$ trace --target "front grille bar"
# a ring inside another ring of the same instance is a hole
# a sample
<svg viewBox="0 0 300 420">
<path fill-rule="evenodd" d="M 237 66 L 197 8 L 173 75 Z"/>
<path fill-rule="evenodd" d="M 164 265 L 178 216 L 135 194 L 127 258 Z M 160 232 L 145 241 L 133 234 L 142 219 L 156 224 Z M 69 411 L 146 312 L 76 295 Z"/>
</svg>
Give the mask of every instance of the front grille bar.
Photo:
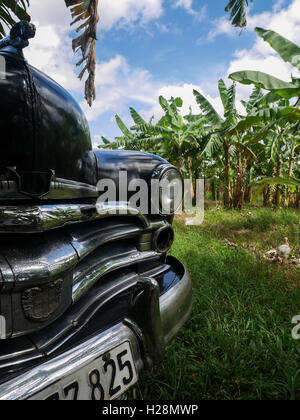
<svg viewBox="0 0 300 420">
<path fill-rule="evenodd" d="M 49 230 L 76 223 L 91 221 L 113 216 L 129 216 L 138 218 L 141 224 L 144 228 L 149 227 L 150 223 L 146 216 L 140 213 L 138 209 L 131 207 L 126 202 L 109 202 L 111 203 L 91 204 L 58 204 L 36 205 L 0 206 L 0 233 L 29 233 L 44 232 Z"/>
</svg>

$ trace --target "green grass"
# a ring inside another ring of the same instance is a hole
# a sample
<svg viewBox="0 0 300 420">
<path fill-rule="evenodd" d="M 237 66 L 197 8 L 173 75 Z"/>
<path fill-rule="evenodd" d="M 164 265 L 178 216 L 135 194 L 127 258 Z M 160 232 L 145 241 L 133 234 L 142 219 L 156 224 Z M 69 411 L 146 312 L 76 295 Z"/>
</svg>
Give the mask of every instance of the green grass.
<svg viewBox="0 0 300 420">
<path fill-rule="evenodd" d="M 138 384 L 130 393 L 130 398 L 159 400 L 218 399 L 300 399 L 300 341 L 293 340 L 291 333 L 293 326 L 290 322 L 294 315 L 300 314 L 300 269 L 293 265 L 279 266 L 262 259 L 262 253 L 283 242 L 283 237 L 288 236 L 294 252 L 299 252 L 299 212 L 282 210 L 274 212 L 268 209 L 251 209 L 252 215 L 247 215 L 248 210 L 241 212 L 230 212 L 213 210 L 207 211 L 203 225 L 195 227 L 186 227 L 183 220 L 175 221 L 176 239 L 171 252 L 187 266 L 192 278 L 194 287 L 194 307 L 192 316 L 176 339 L 168 346 L 164 362 L 152 371 L 143 373 Z M 239 248 L 225 246 L 225 239 L 235 242 Z"/>
</svg>

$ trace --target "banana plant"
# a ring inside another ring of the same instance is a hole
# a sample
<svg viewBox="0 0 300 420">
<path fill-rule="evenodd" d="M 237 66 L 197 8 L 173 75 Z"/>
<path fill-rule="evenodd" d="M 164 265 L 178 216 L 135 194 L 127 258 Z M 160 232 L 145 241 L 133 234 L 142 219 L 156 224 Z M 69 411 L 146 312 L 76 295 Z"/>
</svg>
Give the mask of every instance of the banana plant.
<svg viewBox="0 0 300 420">
<path fill-rule="evenodd" d="M 181 98 L 172 98 L 169 100 L 160 95 L 159 102 L 164 112 L 163 117 L 155 124 L 151 123 L 147 124 L 140 120 L 137 113 L 131 108 L 131 114 L 136 124 L 132 129 L 141 134 L 150 145 L 154 143 L 159 144 L 160 148 L 160 154 L 167 157 L 170 161 L 176 164 L 181 172 L 185 172 L 190 174 L 192 165 L 191 161 L 193 156 L 198 155 L 201 148 L 201 142 L 204 123 L 206 119 L 199 115 L 194 118 L 190 115 L 185 117 L 181 116 L 181 110 L 183 103 Z"/>
<path fill-rule="evenodd" d="M 114 141 L 111 141 L 106 138 L 102 136 L 102 144 L 97 147 L 100 148 L 116 150 L 130 150 L 147 151 L 151 151 L 159 154 L 160 150 L 160 141 L 162 140 L 159 135 L 155 137 L 149 134 L 145 134 L 145 127 L 152 125 L 153 116 L 148 123 L 140 116 L 134 108 L 130 108 L 130 111 L 136 125 L 130 128 L 128 128 L 119 115 L 115 115 L 115 119 L 118 126 L 123 135 L 116 137 Z M 142 127 L 144 127 L 143 131 L 137 129 L 138 124 Z"/>
<path fill-rule="evenodd" d="M 204 137 L 207 133 L 205 127 L 206 119 L 201 115 L 196 116 L 191 114 L 184 116 L 181 115 L 181 110 L 183 103 L 181 98 L 171 98 L 169 101 L 160 95 L 159 102 L 165 115 L 155 124 L 153 122 L 153 116 L 148 123 L 141 116 L 134 108 L 130 108 L 131 116 L 134 122 L 133 126 L 128 129 L 119 116 L 116 116 L 116 122 L 122 132 L 123 136 L 117 137 L 115 142 L 109 142 L 109 140 L 102 138 L 104 144 L 98 147 L 105 148 L 124 148 L 132 150 L 140 150 L 158 154 L 177 166 L 182 173 L 197 179 L 196 173 L 198 173 L 202 161 L 201 156 L 201 152 L 205 144 Z"/>
<path fill-rule="evenodd" d="M 245 135 L 246 144 L 251 144 L 252 151 L 258 146 L 262 147 L 262 153 L 259 153 L 257 159 L 254 163 L 254 168 L 259 169 L 257 174 L 259 178 L 270 180 L 280 179 L 283 177 L 288 180 L 293 174 L 295 159 L 300 156 L 298 151 L 299 141 L 299 137 L 297 134 L 297 128 L 299 124 L 290 123 L 287 119 L 279 118 L 275 115 L 271 123 L 267 124 L 263 117 L 260 125 L 264 125 L 263 129 L 257 126 L 253 127 L 249 134 Z M 258 192 L 264 191 L 264 201 L 265 205 L 271 205 L 280 206 L 282 202 L 282 189 L 279 185 L 285 183 L 267 182 L 262 182 L 262 187 Z M 285 184 L 287 187 L 285 191 L 286 197 L 286 206 L 288 206 L 290 201 L 290 194 L 291 190 L 290 185 Z M 246 120 L 253 117 L 246 117 Z"/>
<path fill-rule="evenodd" d="M 283 177 L 267 177 L 263 178 L 257 183 L 258 187 L 256 190 L 251 202 L 253 204 L 257 198 L 267 186 L 272 185 L 276 186 L 280 185 L 300 188 L 300 179 L 295 177 L 285 177 L 281 176 Z"/>
<path fill-rule="evenodd" d="M 222 78 L 219 82 L 219 91 L 224 109 L 224 117 L 222 118 L 207 99 L 202 94 L 195 90 L 193 92 L 197 103 L 208 122 L 211 129 L 206 145 L 201 154 L 212 155 L 219 149 L 223 147 L 224 157 L 224 183 L 225 187 L 224 196 L 224 204 L 227 208 L 231 207 L 232 202 L 232 198 L 230 184 L 231 158 L 231 150 L 236 139 L 234 136 L 228 134 L 232 128 L 236 126 L 239 118 L 236 108 L 235 102 L 236 98 L 236 88 L 235 84 L 227 88 Z"/>
<path fill-rule="evenodd" d="M 292 75 L 292 80 L 290 82 L 286 82 L 263 72 L 257 71 L 245 70 L 230 74 L 229 78 L 237 82 L 248 85 L 252 84 L 268 91 L 271 93 L 265 98 L 269 103 L 274 102 L 281 98 L 289 100 L 296 97 L 296 98 L 300 98 L 300 78 L 294 77 Z M 258 35 L 271 45 L 271 46 L 280 56 L 284 61 L 289 63 L 298 70 L 300 70 L 300 47 L 282 36 L 276 32 L 259 28 L 255 28 Z"/>
<path fill-rule="evenodd" d="M 253 150 L 253 145 L 260 143 L 264 145 L 264 152 L 263 159 L 271 163 L 271 167 L 274 168 L 270 175 L 281 177 L 284 164 L 290 158 L 290 145 L 295 142 L 296 134 L 291 135 L 291 130 L 295 131 L 294 127 L 299 125 L 300 117 L 300 112 L 299 108 L 289 106 L 289 101 L 282 99 L 276 106 L 272 105 L 266 106 L 260 104 L 263 102 L 260 91 L 254 89 L 252 96 L 245 109 L 250 113 L 245 117 L 231 130 L 230 134 L 238 136 L 238 139 L 241 135 L 244 141 L 244 146 L 249 147 Z M 274 204 L 278 207 L 281 203 L 282 197 L 280 187 L 277 185 L 274 191 Z M 253 108 L 252 104 L 256 97 L 257 99 L 255 106 Z M 293 163 L 290 170 L 289 175 L 292 176 Z M 293 157 L 295 150 L 295 145 L 291 151 Z M 290 191 L 286 190 L 286 195 L 289 196 Z M 273 201 L 269 197 L 268 202 Z"/>
</svg>

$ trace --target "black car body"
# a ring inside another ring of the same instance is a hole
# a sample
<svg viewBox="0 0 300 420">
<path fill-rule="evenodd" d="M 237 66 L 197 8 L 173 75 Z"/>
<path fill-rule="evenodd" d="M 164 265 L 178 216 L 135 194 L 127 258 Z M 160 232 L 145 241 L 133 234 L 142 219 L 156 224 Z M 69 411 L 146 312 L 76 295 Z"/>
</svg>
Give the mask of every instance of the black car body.
<svg viewBox="0 0 300 420">
<path fill-rule="evenodd" d="M 98 361 L 106 368 L 110 384 L 100 386 L 100 369 L 86 370 L 88 391 L 83 393 L 92 399 L 116 398 L 136 381 L 138 372 L 159 362 L 163 358 L 165 346 L 176 334 L 190 314 L 192 302 L 191 281 L 183 265 L 167 253 L 173 239 L 172 222 L 174 216 L 165 214 L 146 215 L 120 201 L 98 204 L 97 182 L 105 177 L 118 182 L 119 171 L 126 171 L 130 180 L 139 178 L 147 182 L 172 168 L 166 161 L 156 156 L 138 152 L 92 150 L 88 124 L 79 106 L 61 86 L 25 61 L 20 49 L 6 45 L 0 49 L 0 58 L 5 67 L 0 74 L 0 289 L 1 318 L 6 332 L 0 342 L 0 399 L 61 399 L 70 397 L 69 390 L 73 387 L 72 398 L 83 398 L 76 379 L 76 372 Z M 73 378 L 71 384 L 55 386 L 64 378 Z M 114 374 L 122 383 L 115 385 L 111 382 Z M 114 348 L 123 350 L 114 356 Z"/>
</svg>

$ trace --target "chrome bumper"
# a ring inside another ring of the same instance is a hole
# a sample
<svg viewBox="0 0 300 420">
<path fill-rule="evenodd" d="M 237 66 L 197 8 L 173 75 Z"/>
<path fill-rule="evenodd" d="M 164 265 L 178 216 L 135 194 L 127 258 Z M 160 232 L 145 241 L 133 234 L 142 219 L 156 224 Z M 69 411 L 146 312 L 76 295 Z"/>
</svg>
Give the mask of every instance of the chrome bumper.
<svg viewBox="0 0 300 420">
<path fill-rule="evenodd" d="M 106 352 L 124 342 L 130 341 L 134 360 L 137 372 L 143 370 L 149 361 L 142 353 L 148 353 L 146 348 L 141 348 L 149 342 L 135 322 L 130 320 L 126 320 L 115 325 L 111 328 L 99 334 L 66 352 L 30 370 L 7 382 L 0 385 L 0 400 L 23 400 L 31 397 L 63 377 L 68 376 Z M 181 279 L 161 296 L 157 302 L 153 302 L 153 309 L 157 303 L 159 309 L 156 315 L 157 318 L 155 322 L 156 326 L 159 331 L 154 332 L 161 336 L 154 340 L 155 344 L 163 347 L 176 335 L 190 315 L 192 307 L 192 287 L 191 280 L 185 267 Z M 149 278 L 155 288 L 155 281 Z M 145 314 L 145 319 L 150 315 Z M 163 349 L 158 349 L 163 353 Z"/>
</svg>

